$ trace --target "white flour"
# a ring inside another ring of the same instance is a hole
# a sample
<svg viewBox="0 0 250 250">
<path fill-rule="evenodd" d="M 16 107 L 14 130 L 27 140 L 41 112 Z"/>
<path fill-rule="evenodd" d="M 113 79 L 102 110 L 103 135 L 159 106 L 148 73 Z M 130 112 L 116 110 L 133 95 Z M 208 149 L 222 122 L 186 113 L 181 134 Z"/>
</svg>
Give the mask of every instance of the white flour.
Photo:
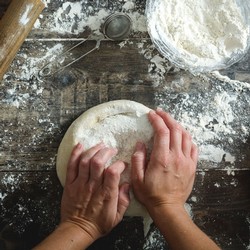
<svg viewBox="0 0 250 250">
<path fill-rule="evenodd" d="M 150 126 L 146 115 L 140 116 L 125 115 L 121 114 L 118 114 L 113 116 L 108 117 L 100 123 L 96 125 L 93 129 L 85 129 L 84 132 L 81 136 L 81 140 L 83 144 L 86 148 L 92 147 L 102 141 L 107 145 L 118 149 L 118 155 L 114 158 L 117 160 L 121 160 L 130 163 L 131 159 L 131 155 L 133 154 L 135 145 L 137 141 L 143 141 L 149 145 L 149 141 L 150 141 L 153 135 L 153 131 L 151 126 Z M 130 179 L 130 173 L 126 172 L 126 173 L 128 175 L 121 177 L 127 181 Z"/>
<path fill-rule="evenodd" d="M 39 28 L 41 23 L 44 23 L 42 29 L 56 32 L 63 35 L 64 34 L 80 35 L 84 32 L 90 30 L 91 34 L 91 38 L 102 35 L 101 29 L 105 19 L 111 14 L 115 12 L 124 12 L 131 18 L 132 22 L 132 32 L 147 32 L 146 23 L 146 19 L 144 13 L 138 10 L 135 10 L 135 1 L 131 0 L 126 2 L 122 5 L 118 2 L 116 3 L 107 1 L 104 3 L 97 4 L 97 7 L 94 8 L 92 4 L 86 1 L 82 1 L 72 2 L 68 1 L 63 3 L 53 14 L 53 15 L 45 18 L 49 18 L 49 21 L 43 22 L 44 16 L 40 14 L 40 17 L 34 26 Z M 50 1 L 45 1 L 45 3 L 48 8 L 50 7 Z"/>
<path fill-rule="evenodd" d="M 248 117 L 247 112 L 238 113 L 244 106 L 247 110 L 249 103 L 249 98 L 245 99 L 241 93 L 243 91 L 248 92 L 250 88 L 249 84 L 246 83 L 241 86 L 223 84 L 215 81 L 208 93 L 187 93 L 173 94 L 171 91 L 171 87 L 166 87 L 164 92 L 156 93 L 155 99 L 157 103 L 157 105 L 169 112 L 189 130 L 200 149 L 199 158 L 201 160 L 213 163 L 209 166 L 217 166 L 216 164 L 223 161 L 227 162 L 233 166 L 235 161 L 240 157 L 241 153 L 239 152 L 235 152 L 236 145 L 239 143 L 246 143 L 250 132 L 248 124 Z M 183 88 L 182 83 L 183 81 L 187 85 L 189 81 L 188 78 L 180 77 L 180 78 L 172 81 L 174 89 Z M 194 79 L 194 76 L 190 81 L 203 81 L 201 76 Z M 235 131 L 235 126 L 238 122 L 237 129 Z M 227 140 L 222 139 L 227 137 Z M 178 82 L 180 86 L 177 85 Z"/>
<path fill-rule="evenodd" d="M 154 103 L 168 111 L 190 131 L 200 148 L 200 159 L 210 164 L 205 167 L 216 167 L 219 162 L 224 161 L 231 165 L 224 169 L 228 175 L 232 176 L 236 175 L 237 161 L 243 160 L 244 154 L 236 151 L 239 140 L 244 144 L 249 137 L 250 128 L 246 119 L 239 116 L 237 110 L 237 104 L 239 113 L 245 101 L 250 105 L 249 95 L 250 83 L 237 81 L 233 81 L 227 77 L 223 77 L 217 72 L 209 76 L 220 80 L 218 87 L 212 86 L 205 95 L 203 88 L 201 94 L 193 95 L 192 91 L 185 91 L 185 87 L 189 85 L 189 75 L 175 67 L 158 53 L 148 39 L 140 39 L 135 41 L 129 40 L 120 43 L 120 48 L 133 45 L 132 48 L 138 49 L 139 56 L 144 57 L 148 66 L 147 78 L 153 86 L 155 97 Z M 55 87 L 50 87 L 44 82 L 33 82 L 33 78 L 45 63 L 52 60 L 66 48 L 67 43 L 63 43 L 59 38 L 50 43 L 42 43 L 38 47 L 36 39 L 31 37 L 17 56 L 12 69 L 5 76 L 4 82 L 8 87 L 1 97 L 1 107 L 6 108 L 9 113 L 16 112 L 21 117 L 22 111 L 35 107 L 36 112 L 32 120 L 37 120 L 36 124 L 29 128 L 29 124 L 19 120 L 18 127 L 25 127 L 29 134 L 35 134 L 28 139 L 25 146 L 21 141 L 17 146 L 20 153 L 26 153 L 26 147 L 37 146 L 41 145 L 46 137 L 53 138 L 47 143 L 51 144 L 55 143 L 53 139 L 57 137 L 59 133 L 58 123 L 53 117 L 53 110 L 45 103 L 49 95 L 49 91 L 53 91 Z M 54 31 L 57 37 L 65 35 L 71 37 L 75 35 L 82 37 L 82 33 L 89 28 L 93 35 L 100 35 L 100 26 L 104 19 L 111 13 L 111 9 L 104 7 L 94 9 L 88 6 L 93 1 L 61 1 L 61 6 L 48 16 L 44 13 L 40 16 L 35 25 L 35 29 L 41 29 L 49 32 Z M 0 193 L 0 201 L 7 204 L 8 200 L 15 191 L 22 190 L 21 184 L 26 182 L 26 173 L 22 175 L 5 173 L 1 181 L 4 188 Z M 121 2 L 120 10 L 129 15 L 133 22 L 133 32 L 146 32 L 146 20 L 142 12 L 135 9 L 138 1 L 130 0 Z M 39 203 L 25 203 L 25 199 L 16 205 L 19 216 L 24 216 L 21 225 L 24 231 L 24 225 L 34 218 L 29 215 L 27 204 L 32 204 L 32 211 L 42 208 L 40 221 L 46 223 L 45 215 L 51 215 L 51 204 Z M 13 140 L 13 126 L 10 124 L 4 128 L 3 145 L 10 145 Z M 54 158 L 44 155 L 43 163 L 38 162 L 38 170 L 46 165 L 47 170 L 53 169 L 55 165 Z M 153 249 L 151 244 L 158 243 L 160 235 L 154 231 L 148 237 L 148 249 Z M 41 184 L 44 190 L 54 190 L 53 179 L 44 179 Z M 20 159 L 18 155 L 16 159 L 7 164 L 7 169 L 20 168 Z M 62 106 L 66 115 L 62 119 L 68 120 L 72 115 L 71 106 Z M 203 79 L 193 75 L 192 83 L 197 83 L 197 89 L 202 85 L 198 83 Z M 234 90 L 221 89 L 222 81 L 229 86 L 233 86 Z M 44 0 L 48 8 L 52 8 L 54 4 L 52 0 Z M 202 166 L 198 170 L 200 175 L 205 177 L 206 171 Z M 213 186 L 220 187 L 225 180 L 219 179 Z M 199 202 L 199 196 L 191 196 L 191 202 Z M 236 131 L 233 125 L 238 122 L 243 122 Z M 230 185 L 236 186 L 237 182 L 233 178 Z M 25 23 L 27 15 L 24 15 L 21 20 Z M 26 47 L 34 47 L 35 53 Z M 211 80 L 204 79 L 204 85 Z M 116 141 L 112 140 L 111 144 L 116 146 Z M 33 164 L 28 162 L 27 170 Z M 112 1 L 99 1 L 103 4 Z M 170 102 L 177 103 L 173 108 Z M 83 76 L 88 78 L 87 70 Z M 142 80 L 138 77 L 137 81 L 141 84 Z M 4 205 L 5 213 L 9 207 Z M 248 216 L 246 223 L 250 224 L 250 220 Z M 122 78 L 117 74 L 119 83 Z M 130 86 L 136 89 L 139 85 Z M 2 159 L 5 154 L 0 152 Z M 192 212 L 192 206 L 187 208 Z M 43 128 L 39 131 L 41 123 Z M 245 247 L 250 250 L 250 245 Z M 162 247 L 156 249 L 166 249 Z M 242 98 L 245 94 L 246 99 Z M 132 42 L 136 43 L 135 47 Z"/>
<path fill-rule="evenodd" d="M 30 20 L 28 16 L 29 16 L 30 13 L 29 13 L 33 6 L 34 5 L 31 4 L 27 5 L 27 6 L 24 13 L 22 14 L 20 20 L 20 24 L 25 25 L 30 21 L 28 20 Z"/>
<path fill-rule="evenodd" d="M 200 0 L 202 1 L 190 0 L 183 1 L 175 0 L 165 1 L 158 1 L 156 5 L 155 11 L 152 15 L 153 23 L 157 23 L 158 32 L 165 43 L 169 43 L 170 48 L 173 46 L 178 49 L 181 53 L 196 65 L 213 65 L 223 61 L 227 58 L 232 57 L 235 53 L 244 52 L 248 46 L 249 24 L 246 24 L 242 16 L 241 11 L 235 1 L 229 0 L 217 1 L 219 0 Z M 154 32 L 156 30 L 150 29 Z"/>
</svg>

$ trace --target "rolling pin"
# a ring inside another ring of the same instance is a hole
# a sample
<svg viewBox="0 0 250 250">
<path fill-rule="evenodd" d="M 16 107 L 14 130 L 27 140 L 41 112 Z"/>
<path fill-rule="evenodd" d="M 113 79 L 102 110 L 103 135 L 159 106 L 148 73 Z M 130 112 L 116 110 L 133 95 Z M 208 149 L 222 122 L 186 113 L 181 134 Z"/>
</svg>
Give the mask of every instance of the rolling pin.
<svg viewBox="0 0 250 250">
<path fill-rule="evenodd" d="M 45 6 L 42 0 L 12 0 L 6 12 L 0 21 L 0 81 L 1 81 L 8 68 L 25 39 L 28 35 L 40 13 L 41 13 Z"/>
</svg>

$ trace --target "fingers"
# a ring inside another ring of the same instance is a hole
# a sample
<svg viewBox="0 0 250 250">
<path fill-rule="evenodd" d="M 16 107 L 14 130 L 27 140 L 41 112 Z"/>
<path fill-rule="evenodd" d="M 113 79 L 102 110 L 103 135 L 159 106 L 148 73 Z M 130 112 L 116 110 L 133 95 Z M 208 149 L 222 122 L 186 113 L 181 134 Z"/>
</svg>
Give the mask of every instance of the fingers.
<svg viewBox="0 0 250 250">
<path fill-rule="evenodd" d="M 193 144 L 191 135 L 173 118 L 167 113 L 160 109 L 158 109 L 154 112 L 153 110 L 149 114 L 149 119 L 155 131 L 155 136 L 154 149 L 156 145 L 156 151 L 160 151 L 161 145 L 165 145 L 165 150 L 168 149 L 175 152 L 183 153 L 187 157 L 191 157 L 195 163 L 197 161 L 198 155 L 198 151 L 197 147 Z M 165 140 L 165 144 L 161 141 Z M 161 122 L 160 117 L 162 120 Z"/>
<path fill-rule="evenodd" d="M 166 150 L 170 149 L 169 148 L 170 142 L 170 136 L 169 129 L 166 125 L 166 124 L 160 115 L 153 111 L 150 111 L 148 117 L 151 124 L 154 129 L 155 133 L 154 140 L 154 149 L 155 151 L 159 151 L 163 149 Z"/>
<path fill-rule="evenodd" d="M 124 194 L 125 189 L 122 189 L 122 195 L 119 199 L 119 193 L 120 193 L 119 189 L 120 177 L 122 173 L 125 169 L 126 168 L 126 164 L 122 161 L 118 161 L 106 168 L 104 174 L 104 181 L 103 183 L 101 192 L 98 193 L 94 199 L 95 199 L 95 204 L 100 204 L 100 200 L 104 200 L 103 201 L 102 209 L 106 210 L 107 215 L 108 217 L 112 217 L 115 213 L 115 217 L 117 217 L 119 200 L 120 198 L 120 206 L 119 204 L 120 214 L 124 210 L 127 205 L 128 196 Z"/>
<path fill-rule="evenodd" d="M 146 148 L 144 144 L 140 142 L 137 142 L 135 149 L 135 151 L 131 158 L 131 177 L 132 183 L 133 183 L 139 180 L 139 181 L 143 181 L 144 177 L 145 170 L 146 166 Z"/>
<path fill-rule="evenodd" d="M 90 161 L 93 156 L 101 149 L 105 147 L 106 146 L 102 143 L 100 143 L 93 147 L 82 153 L 81 158 L 79 165 L 79 170 L 78 174 L 79 178 L 81 181 L 86 183 L 89 179 L 90 175 Z"/>
<path fill-rule="evenodd" d="M 129 189 L 129 183 L 125 183 L 121 185 L 119 191 L 118 205 L 117 210 L 117 221 L 120 221 L 124 215 L 128 207 L 130 202 Z"/>
<path fill-rule="evenodd" d="M 78 174 L 78 166 L 83 149 L 83 147 L 79 142 L 73 149 L 68 163 L 66 179 L 66 184 L 71 184 L 76 178 Z"/>
<path fill-rule="evenodd" d="M 198 158 L 198 148 L 193 142 L 191 149 L 191 157 L 193 161 L 197 164 Z"/>
<path fill-rule="evenodd" d="M 103 172 L 105 167 L 107 163 L 111 158 L 117 154 L 117 149 L 105 147 L 105 148 L 100 149 L 93 157 L 91 160 L 90 165 L 90 176 L 89 181 L 93 186 L 97 186 L 101 184 L 102 182 Z"/>
<path fill-rule="evenodd" d="M 125 170 L 126 166 L 125 162 L 121 161 L 117 161 L 111 165 L 105 170 L 104 177 L 103 187 L 108 189 L 108 191 L 117 190 L 117 189 L 119 185 L 121 173 Z"/>
<path fill-rule="evenodd" d="M 192 143 L 192 138 L 190 134 L 185 130 L 183 130 L 182 137 L 182 150 L 183 154 L 187 157 L 190 157 L 191 153 Z"/>
<path fill-rule="evenodd" d="M 183 130 L 184 130 L 180 124 L 173 118 L 167 113 L 160 109 L 157 109 L 156 112 L 163 120 L 170 131 L 170 150 L 177 152 L 179 152 L 182 148 L 182 138 Z"/>
</svg>

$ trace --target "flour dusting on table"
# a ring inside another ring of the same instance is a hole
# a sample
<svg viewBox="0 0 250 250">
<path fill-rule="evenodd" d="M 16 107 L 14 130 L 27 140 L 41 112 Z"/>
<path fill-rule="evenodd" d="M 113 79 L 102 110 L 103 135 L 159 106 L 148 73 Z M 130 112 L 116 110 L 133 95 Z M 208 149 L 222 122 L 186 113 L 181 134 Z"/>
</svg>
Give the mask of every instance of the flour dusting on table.
<svg viewBox="0 0 250 250">
<path fill-rule="evenodd" d="M 58 144 L 58 135 L 62 133 L 62 125 L 67 123 L 91 103 L 83 104 L 87 90 L 96 94 L 99 89 L 93 88 L 89 72 L 82 69 L 83 82 L 72 82 L 60 85 L 55 83 L 54 79 L 38 81 L 37 74 L 43 65 L 51 61 L 55 60 L 56 56 L 66 50 L 65 45 L 69 45 L 68 41 L 64 42 L 63 37 L 84 37 L 83 32 L 90 30 L 91 40 L 101 34 L 99 27 L 106 17 L 111 14 L 113 9 L 126 13 L 132 18 L 135 37 L 141 32 L 146 32 L 146 21 L 143 12 L 143 8 L 138 8 L 138 1 L 130 0 L 121 3 L 109 1 L 98 1 L 100 4 L 98 8 L 91 7 L 90 1 L 61 1 L 60 7 L 48 16 L 46 12 L 41 15 L 36 23 L 33 31 L 49 32 L 54 31 L 57 38 L 44 42 L 32 37 L 25 42 L 4 78 L 0 93 L 1 97 L 0 104 L 2 109 L 7 110 L 6 119 L 1 122 L 0 127 L 2 131 L 1 146 L 1 162 L 7 171 L 2 173 L 1 183 L 3 188 L 0 192 L 1 212 L 2 216 L 15 226 L 17 231 L 21 233 L 35 223 L 41 224 L 48 230 L 48 220 L 52 226 L 57 223 L 56 218 L 61 195 L 58 183 L 55 184 L 55 176 L 50 176 L 50 172 L 55 166 L 55 150 Z M 125 51 L 126 46 L 131 46 L 136 55 L 146 61 L 144 74 L 147 82 L 144 86 L 140 86 L 143 82 L 141 78 L 132 79 L 139 84 L 130 87 L 138 91 L 143 87 L 148 86 L 152 87 L 153 97 L 149 102 L 168 111 L 189 130 L 200 149 L 200 163 L 198 167 L 198 174 L 202 184 L 207 174 L 211 168 L 218 168 L 231 178 L 227 184 L 235 188 L 239 183 L 237 176 L 237 167 L 247 157 L 246 153 L 241 151 L 248 143 L 250 132 L 249 116 L 250 98 L 250 82 L 232 80 L 227 76 L 222 76 L 218 71 L 205 75 L 198 75 L 194 76 L 173 66 L 169 61 L 159 54 L 148 38 L 130 39 L 117 44 L 117 50 Z M 157 230 L 152 230 L 146 239 L 144 250 L 159 249 L 166 249 L 164 240 Z M 83 95 L 75 107 L 75 100 L 71 100 L 65 89 L 74 91 L 73 87 L 78 88 Z M 197 189 L 190 199 L 187 208 L 192 215 L 192 204 L 200 202 L 199 193 Z M 130 72 L 116 73 L 118 84 L 126 89 L 123 74 L 127 77 Z M 62 97 L 60 114 L 55 114 L 56 107 L 51 104 L 51 100 Z M 221 188 L 225 182 L 222 178 L 210 185 L 215 188 Z M 43 200 L 29 200 L 37 192 L 42 193 Z M 25 142 L 12 140 L 25 133 Z M 48 8 L 53 8 L 54 2 L 50 0 L 44 0 Z M 247 61 L 239 72 L 248 70 Z M 250 220 L 248 216 L 245 223 L 250 227 Z M 69 71 L 74 73 L 74 64 Z M 103 101 L 99 96 L 93 95 L 93 98 L 98 98 Z M 10 202 L 14 206 L 8 210 Z M 47 178 L 41 179 L 48 172 Z M 104 71 L 100 76 L 106 76 Z M 108 88 L 102 86 L 105 92 Z M 52 203 L 47 203 L 57 197 Z M 12 122 L 8 123 L 11 116 Z M 31 169 L 36 171 L 27 172 Z M 136 69 L 131 68 L 131 72 Z M 250 245 L 245 248 L 250 249 Z"/>
<path fill-rule="evenodd" d="M 249 124 L 249 109 L 250 99 L 248 95 L 250 88 L 244 88 L 243 93 L 236 90 L 233 85 L 229 85 L 216 81 L 212 81 L 209 91 L 196 91 L 189 93 L 183 93 L 175 94 L 171 93 L 171 89 L 166 87 L 166 91 L 164 92 L 157 93 L 155 98 L 158 105 L 168 111 L 189 130 L 200 149 L 200 160 L 211 161 L 209 162 L 219 163 L 223 161 L 233 164 L 240 155 L 235 149 L 235 145 L 242 143 L 246 143 L 248 137 L 250 133 Z M 239 110 L 246 111 L 245 113 L 239 113 Z M 192 79 L 186 79 L 186 84 Z M 203 81 L 202 76 L 199 81 Z M 199 80 L 198 76 L 195 80 Z M 228 141 L 224 141 L 226 137 Z M 211 164 L 215 166 L 217 164 Z"/>
<path fill-rule="evenodd" d="M 131 18 L 132 22 L 132 28 L 133 32 L 146 32 L 147 30 L 145 23 L 146 23 L 146 19 L 144 14 L 141 9 L 136 9 L 135 0 L 126 1 L 122 4 L 119 2 L 114 2 L 108 1 L 97 4 L 94 8 L 92 2 L 82 1 L 72 2 L 68 1 L 62 3 L 61 7 L 54 12 L 52 16 L 46 17 L 49 18 L 49 22 L 46 22 L 43 28 L 45 30 L 53 31 L 60 34 L 65 34 L 80 35 L 86 31 L 90 30 L 92 37 L 98 36 L 102 34 L 101 28 L 104 21 L 110 14 L 118 12 L 123 12 L 127 14 Z M 43 21 L 44 16 L 42 15 L 38 20 L 36 25 L 39 27 L 38 23 L 44 22 Z M 50 1 L 45 1 L 45 2 L 49 9 Z"/>
<path fill-rule="evenodd" d="M 26 25 L 28 23 L 30 19 L 29 20 L 28 15 L 31 13 L 29 13 L 32 8 L 32 4 L 28 4 L 26 8 L 24 13 L 21 15 L 20 22 L 22 25 Z"/>
</svg>

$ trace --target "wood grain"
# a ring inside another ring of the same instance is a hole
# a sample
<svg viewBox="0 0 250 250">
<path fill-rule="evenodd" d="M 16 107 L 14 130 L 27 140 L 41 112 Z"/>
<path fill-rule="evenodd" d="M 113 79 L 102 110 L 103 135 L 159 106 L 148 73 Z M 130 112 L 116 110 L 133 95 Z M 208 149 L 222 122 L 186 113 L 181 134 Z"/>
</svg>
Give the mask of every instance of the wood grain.
<svg viewBox="0 0 250 250">
<path fill-rule="evenodd" d="M 44 8 L 44 3 L 40 0 L 12 0 L 12 1 L 6 12 L 0 22 L 0 81 L 11 63 L 20 47 L 32 28 L 34 23 L 41 12 Z"/>
<path fill-rule="evenodd" d="M 164 75 L 151 60 L 160 56 L 146 33 L 134 33 L 123 43 L 105 40 L 101 42 L 100 49 L 59 72 L 46 77 L 38 77 L 40 69 L 52 60 L 51 66 L 64 57 L 56 56 L 76 44 L 75 35 L 63 35 L 47 29 L 49 20 L 53 17 L 53 13 L 67 1 L 56 0 L 49 2 L 40 19 L 41 27 L 33 30 L 17 54 L 0 86 L 0 242 L 0 249 L 9 250 L 30 249 L 50 233 L 59 222 L 62 188 L 56 175 L 55 166 L 56 153 L 60 142 L 69 125 L 82 113 L 89 108 L 109 100 L 128 99 L 140 102 L 152 108 L 161 106 L 174 115 L 177 120 L 185 122 L 181 114 L 185 112 L 193 117 L 209 116 L 209 110 L 216 110 L 215 97 L 227 95 L 234 96 L 229 108 L 234 116 L 233 120 L 223 125 L 231 131 L 220 133 L 208 143 L 223 149 L 236 158 L 233 162 L 227 161 L 225 155 L 215 161 L 207 159 L 199 161 L 194 188 L 188 202 L 188 209 L 195 223 L 225 250 L 249 250 L 250 238 L 250 137 L 245 132 L 250 125 L 250 97 L 250 50 L 241 61 L 227 69 L 219 72 L 231 78 L 247 82 L 243 85 L 225 81 L 210 74 L 194 76 L 187 71 L 180 70 L 166 60 L 161 64 L 165 71 Z M 128 250 L 126 249 L 165 250 L 169 248 L 161 235 L 153 226 L 148 236 L 144 238 L 142 218 L 124 218 L 123 222 L 108 235 L 93 244 L 89 249 Z M 73 60 L 92 48 L 97 41 L 89 40 L 65 56 L 66 61 Z M 124 1 L 90 1 L 86 3 L 97 10 L 108 8 L 112 4 L 114 11 L 119 11 Z M 145 0 L 135 0 L 135 11 L 143 11 Z M 206 125 L 212 132 L 217 121 Z M 188 97 L 193 100 L 191 105 L 186 101 Z M 222 115 L 227 115 L 227 105 L 225 111 Z M 79 37 L 85 37 L 83 33 Z"/>
</svg>

